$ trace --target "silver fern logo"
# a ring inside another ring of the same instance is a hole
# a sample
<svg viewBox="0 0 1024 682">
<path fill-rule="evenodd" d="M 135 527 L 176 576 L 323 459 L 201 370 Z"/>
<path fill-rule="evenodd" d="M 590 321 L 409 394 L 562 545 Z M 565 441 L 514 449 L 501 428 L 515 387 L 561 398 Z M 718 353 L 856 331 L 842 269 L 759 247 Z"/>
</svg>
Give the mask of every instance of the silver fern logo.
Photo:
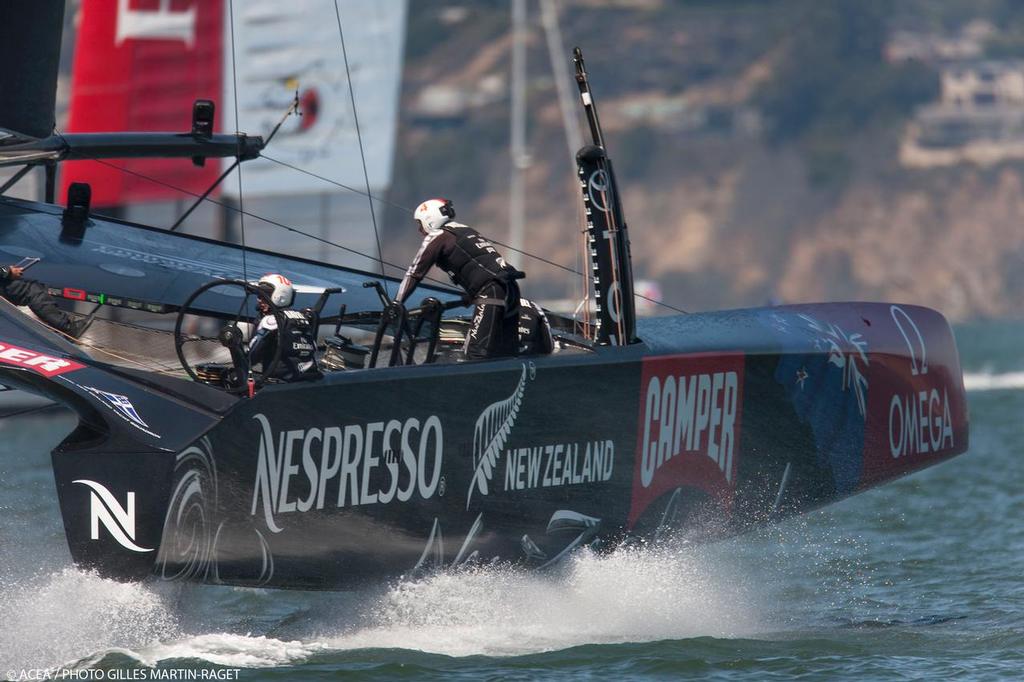
<svg viewBox="0 0 1024 682">
<path fill-rule="evenodd" d="M 524 364 L 519 381 L 513 393 L 506 399 L 493 403 L 483 410 L 475 423 L 473 445 L 474 472 L 467 497 L 467 511 L 469 508 L 474 490 L 478 490 L 481 495 L 488 495 L 489 484 L 499 458 L 513 427 L 521 405 L 528 379 L 535 379 L 536 371 L 534 363 Z"/>
</svg>

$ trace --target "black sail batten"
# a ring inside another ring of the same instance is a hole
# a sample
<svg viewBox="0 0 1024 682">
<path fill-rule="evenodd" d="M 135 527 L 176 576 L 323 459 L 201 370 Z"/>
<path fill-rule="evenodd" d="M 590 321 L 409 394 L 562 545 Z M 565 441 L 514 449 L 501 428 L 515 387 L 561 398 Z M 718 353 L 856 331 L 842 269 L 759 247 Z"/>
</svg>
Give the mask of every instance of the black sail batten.
<svg viewBox="0 0 1024 682">
<path fill-rule="evenodd" d="M 576 157 L 579 178 L 586 215 L 588 250 L 590 256 L 597 307 L 597 325 L 596 342 L 601 345 L 625 345 L 637 342 L 634 288 L 628 232 L 612 165 L 604 146 L 603 134 L 585 70 L 581 49 L 575 48 L 574 55 L 577 82 L 594 144 L 584 146 L 578 151 Z"/>
<path fill-rule="evenodd" d="M 0 128 L 29 137 L 46 137 L 52 133 L 55 122 L 55 103 L 62 33 L 66 0 L 6 0 L 0 3 L 0 76 Z"/>
</svg>

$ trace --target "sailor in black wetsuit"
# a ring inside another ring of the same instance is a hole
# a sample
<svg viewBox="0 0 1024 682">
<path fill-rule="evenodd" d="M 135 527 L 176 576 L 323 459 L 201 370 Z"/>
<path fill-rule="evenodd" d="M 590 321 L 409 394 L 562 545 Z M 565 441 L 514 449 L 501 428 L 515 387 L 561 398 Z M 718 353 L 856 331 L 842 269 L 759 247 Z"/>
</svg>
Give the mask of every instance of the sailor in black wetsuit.
<svg viewBox="0 0 1024 682">
<path fill-rule="evenodd" d="M 554 342 L 549 321 L 543 309 L 533 301 L 523 298 L 520 302 L 520 312 L 518 318 L 518 355 L 532 355 L 551 354 L 554 349 Z"/>
<path fill-rule="evenodd" d="M 259 281 L 259 287 L 267 292 L 272 303 L 280 309 L 287 321 L 284 344 L 273 378 L 292 381 L 316 378 L 320 376 L 315 355 L 315 344 L 309 319 L 302 312 L 288 309 L 294 299 L 294 288 L 287 278 L 279 274 L 266 274 Z M 277 320 L 263 300 L 258 303 L 262 316 L 248 347 L 250 366 L 260 364 L 265 370 L 272 361 L 280 335 Z"/>
<path fill-rule="evenodd" d="M 0 267 L 0 296 L 16 306 L 27 306 L 47 325 L 73 338 L 79 338 L 91 322 L 90 318 L 76 319 L 60 308 L 41 282 L 22 278 L 23 269 L 14 265 Z"/>
<path fill-rule="evenodd" d="M 424 239 L 400 286 L 396 301 L 403 304 L 432 266 L 436 265 L 447 272 L 453 283 L 464 289 L 476 306 L 471 327 L 467 335 L 465 351 L 467 359 L 478 359 L 513 355 L 517 354 L 520 293 L 516 281 L 524 275 L 507 263 L 489 241 L 472 228 L 453 221 L 455 214 L 451 201 L 443 199 L 429 199 L 419 205 L 413 215 Z"/>
</svg>

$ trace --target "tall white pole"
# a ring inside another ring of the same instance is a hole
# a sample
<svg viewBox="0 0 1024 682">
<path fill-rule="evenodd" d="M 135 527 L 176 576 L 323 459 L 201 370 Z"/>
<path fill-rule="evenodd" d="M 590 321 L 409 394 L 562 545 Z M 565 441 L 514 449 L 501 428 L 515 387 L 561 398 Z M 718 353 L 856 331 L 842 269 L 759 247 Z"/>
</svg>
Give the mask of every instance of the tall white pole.
<svg viewBox="0 0 1024 682">
<path fill-rule="evenodd" d="M 523 174 L 530 162 L 526 146 L 526 69 L 527 11 L 526 0 L 511 0 L 513 39 L 512 51 L 510 156 L 511 160 L 509 228 L 509 246 L 511 251 L 508 255 L 514 264 L 521 267 L 523 263 L 520 254 L 524 248 L 525 216 L 525 190 Z"/>
<path fill-rule="evenodd" d="M 555 83 L 569 158 L 569 170 L 566 177 L 574 195 L 578 193 L 575 154 L 583 145 L 583 138 L 577 113 L 575 96 L 573 92 L 568 67 L 570 54 L 565 50 L 559 20 L 559 12 L 555 0 L 540 0 L 541 22 L 545 32 L 553 78 Z M 582 248 L 577 254 L 577 269 L 582 273 L 581 288 L 574 291 L 582 300 L 584 328 L 589 330 L 590 282 L 590 273 L 587 243 L 585 233 L 581 228 L 580 237 Z M 579 211 L 580 205 L 578 197 L 574 202 Z M 585 223 L 582 214 L 578 214 L 578 219 Z"/>
<path fill-rule="evenodd" d="M 545 32 L 551 65 L 570 156 L 570 166 L 575 170 L 575 154 L 583 145 L 583 139 L 575 107 L 575 100 L 571 88 L 571 80 L 568 68 L 569 56 L 564 47 L 560 26 L 556 0 L 540 0 L 541 20 Z"/>
</svg>

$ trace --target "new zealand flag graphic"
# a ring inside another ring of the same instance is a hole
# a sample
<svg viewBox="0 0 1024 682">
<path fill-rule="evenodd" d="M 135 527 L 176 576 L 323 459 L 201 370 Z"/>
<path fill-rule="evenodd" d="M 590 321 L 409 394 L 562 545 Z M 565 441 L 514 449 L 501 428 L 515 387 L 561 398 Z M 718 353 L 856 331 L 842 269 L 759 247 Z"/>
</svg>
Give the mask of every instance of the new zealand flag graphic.
<svg viewBox="0 0 1024 682">
<path fill-rule="evenodd" d="M 868 365 L 867 342 L 860 334 L 847 332 L 841 326 L 816 319 L 808 315 L 778 311 L 772 313 L 772 324 L 779 333 L 778 337 L 787 352 L 777 366 L 774 378 L 784 389 L 799 419 L 810 426 L 815 442 L 819 464 L 833 472 L 837 491 L 843 494 L 855 492 L 859 484 L 863 463 L 864 429 L 868 390 L 867 373 Z"/>
</svg>

